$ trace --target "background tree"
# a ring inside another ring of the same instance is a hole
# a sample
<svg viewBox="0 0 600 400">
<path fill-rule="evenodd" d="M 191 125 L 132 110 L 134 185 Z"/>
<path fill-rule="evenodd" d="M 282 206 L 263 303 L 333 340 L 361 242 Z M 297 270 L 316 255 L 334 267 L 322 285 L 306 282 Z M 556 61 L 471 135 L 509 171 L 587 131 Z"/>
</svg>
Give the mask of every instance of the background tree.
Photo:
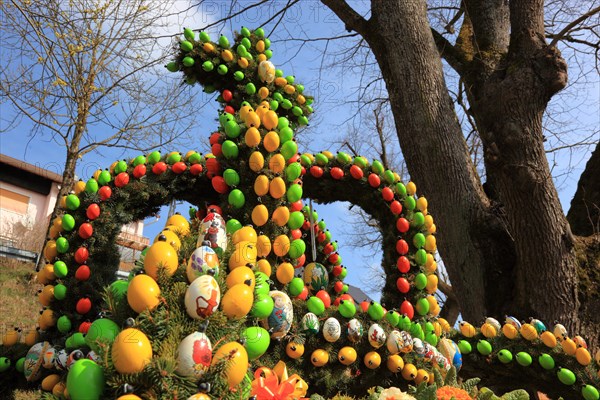
<svg viewBox="0 0 600 400">
<path fill-rule="evenodd" d="M 569 330 L 584 334 L 595 344 L 598 340 L 596 331 L 598 311 L 592 302 L 582 303 L 578 277 L 577 240 L 572 234 L 559 202 L 544 150 L 542 116 L 551 97 L 566 86 L 567 80 L 566 64 L 556 46 L 564 31 L 549 44 L 545 41 L 544 5 L 541 0 L 527 6 L 513 2 L 463 2 L 464 16 L 457 41 L 454 45 L 430 28 L 425 5 L 417 2 L 371 2 L 370 19 L 365 19 L 343 1 L 324 1 L 346 25 L 347 29 L 358 32 L 369 44 L 377 60 L 387 87 L 396 124 L 404 128 L 397 131 L 410 175 L 432 202 L 440 227 L 440 250 L 445 261 L 465 318 L 476 321 L 487 315 L 517 314 L 520 318 L 535 315 L 547 321 L 560 320 L 569 321 Z M 471 112 L 482 141 L 486 176 L 485 186 L 474 168 L 446 86 L 440 54 L 464 81 Z M 394 280 L 389 278 L 384 297 L 395 303 Z M 575 21 L 575 26 L 597 14 L 598 10 L 590 10 Z M 394 273 L 389 267 L 388 276 Z"/>
<path fill-rule="evenodd" d="M 3 122 L 6 127 L 28 130 L 23 136 L 30 141 L 39 138 L 55 142 L 66 149 L 66 156 L 59 198 L 71 190 L 77 161 L 92 151 L 100 151 L 104 148 L 131 148 L 143 151 L 183 138 L 192 124 L 191 113 L 174 99 L 184 94 L 187 89 L 171 78 L 167 78 L 162 67 L 164 53 L 168 51 L 161 36 L 179 14 L 172 1 L 122 0 L 76 0 L 68 2 L 52 0 L 42 2 L 18 1 L 1 2 L 2 22 L 2 52 L 3 64 L 0 74 L 0 92 L 3 102 Z"/>
</svg>

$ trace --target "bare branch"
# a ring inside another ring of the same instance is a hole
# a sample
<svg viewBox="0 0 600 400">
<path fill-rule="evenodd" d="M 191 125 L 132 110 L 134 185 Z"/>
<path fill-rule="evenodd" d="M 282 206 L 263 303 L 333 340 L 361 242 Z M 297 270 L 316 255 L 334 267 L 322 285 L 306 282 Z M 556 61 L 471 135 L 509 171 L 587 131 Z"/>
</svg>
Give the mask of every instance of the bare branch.
<svg viewBox="0 0 600 400">
<path fill-rule="evenodd" d="M 348 32 L 355 31 L 365 38 L 369 36 L 369 30 L 368 28 L 369 22 L 365 19 L 352 8 L 348 4 L 345 0 L 322 0 L 322 3 L 331 9 L 340 19 L 345 25 L 345 27 Z"/>
<path fill-rule="evenodd" d="M 556 34 L 554 38 L 549 45 L 551 47 L 556 46 L 557 42 L 559 41 L 569 32 L 576 26 L 592 16 L 600 12 L 600 6 L 590 10 L 582 15 L 578 18 L 573 21 L 566 26 L 557 34 Z"/>
</svg>

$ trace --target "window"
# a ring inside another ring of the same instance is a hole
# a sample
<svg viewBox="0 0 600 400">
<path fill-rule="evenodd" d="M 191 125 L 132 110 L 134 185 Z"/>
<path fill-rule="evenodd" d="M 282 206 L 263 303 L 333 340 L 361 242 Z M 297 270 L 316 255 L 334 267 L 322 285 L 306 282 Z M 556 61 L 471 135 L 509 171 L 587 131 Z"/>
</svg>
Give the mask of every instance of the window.
<svg viewBox="0 0 600 400">
<path fill-rule="evenodd" d="M 27 212 L 28 207 L 30 198 L 27 196 L 19 194 L 3 188 L 0 188 L 0 209 L 6 210 L 25 215 Z"/>
</svg>

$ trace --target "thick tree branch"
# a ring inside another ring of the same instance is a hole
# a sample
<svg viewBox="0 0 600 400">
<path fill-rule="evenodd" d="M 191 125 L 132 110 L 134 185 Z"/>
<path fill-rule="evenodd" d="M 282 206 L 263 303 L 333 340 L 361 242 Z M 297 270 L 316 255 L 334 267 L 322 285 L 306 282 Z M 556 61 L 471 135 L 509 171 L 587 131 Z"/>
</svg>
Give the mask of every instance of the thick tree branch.
<svg viewBox="0 0 600 400">
<path fill-rule="evenodd" d="M 357 32 L 362 36 L 366 38 L 370 35 L 369 30 L 369 22 L 365 19 L 352 8 L 348 4 L 345 0 L 322 0 L 322 3 L 331 9 L 340 19 L 345 25 L 346 31 L 351 31 L 353 30 Z"/>
<path fill-rule="evenodd" d="M 434 29 L 431 29 L 432 34 L 437 48 L 440 55 L 458 74 L 462 74 L 464 67 L 464 58 L 460 51 L 455 47 L 445 38 L 438 32 Z"/>
</svg>

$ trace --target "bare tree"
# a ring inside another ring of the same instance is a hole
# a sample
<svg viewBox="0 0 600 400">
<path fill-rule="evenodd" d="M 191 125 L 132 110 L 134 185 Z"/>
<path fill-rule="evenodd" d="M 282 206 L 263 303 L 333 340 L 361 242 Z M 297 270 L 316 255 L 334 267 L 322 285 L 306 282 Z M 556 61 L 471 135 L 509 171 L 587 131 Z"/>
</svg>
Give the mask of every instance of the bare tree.
<svg viewBox="0 0 600 400">
<path fill-rule="evenodd" d="M 64 147 L 67 153 L 59 198 L 71 189 L 77 161 L 86 154 L 106 147 L 135 149 L 145 151 L 182 138 L 192 124 L 193 113 L 185 96 L 186 86 L 166 74 L 162 65 L 168 48 L 159 39 L 169 29 L 182 29 L 167 26 L 177 15 L 172 1 L 129 0 L 17 1 L 1 1 L 2 67 L 0 74 L 0 93 L 4 103 L 2 116 L 4 125 L 12 129 L 24 119 L 34 124 L 32 130 L 23 135 L 30 141 L 44 137 Z"/>
</svg>

